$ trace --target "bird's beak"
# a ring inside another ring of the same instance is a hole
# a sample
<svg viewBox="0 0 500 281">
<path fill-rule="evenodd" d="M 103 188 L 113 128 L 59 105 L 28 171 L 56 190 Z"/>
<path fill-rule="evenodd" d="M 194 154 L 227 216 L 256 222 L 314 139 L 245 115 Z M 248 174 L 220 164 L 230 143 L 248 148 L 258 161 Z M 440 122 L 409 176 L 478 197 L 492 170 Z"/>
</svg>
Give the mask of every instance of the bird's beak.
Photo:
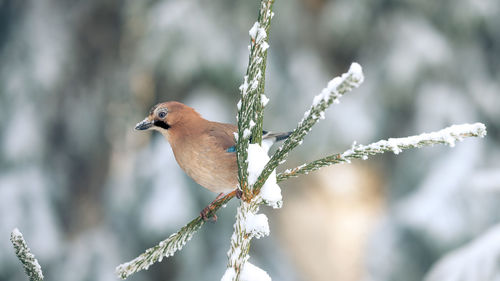
<svg viewBox="0 0 500 281">
<path fill-rule="evenodd" d="M 146 130 L 150 129 L 153 125 L 153 121 L 149 120 L 149 118 L 145 118 L 144 120 L 136 124 L 135 129 L 136 130 Z"/>
</svg>

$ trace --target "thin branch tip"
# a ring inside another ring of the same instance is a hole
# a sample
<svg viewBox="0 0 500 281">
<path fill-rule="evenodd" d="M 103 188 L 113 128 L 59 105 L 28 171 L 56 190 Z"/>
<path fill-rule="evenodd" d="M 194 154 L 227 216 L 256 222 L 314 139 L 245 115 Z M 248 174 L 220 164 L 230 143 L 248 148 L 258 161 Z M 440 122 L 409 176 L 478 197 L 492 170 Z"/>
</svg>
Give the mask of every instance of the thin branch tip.
<svg viewBox="0 0 500 281">
<path fill-rule="evenodd" d="M 22 234 L 18 228 L 14 228 L 11 233 L 10 239 L 14 248 L 15 253 L 19 260 L 21 262 L 30 281 L 42 281 L 44 277 L 41 267 L 34 255 L 31 252 Z"/>
<path fill-rule="evenodd" d="M 403 138 L 390 138 L 386 140 L 382 140 L 368 145 L 357 144 L 354 142 L 350 149 L 342 153 L 335 154 L 304 164 L 292 169 L 288 169 L 276 176 L 278 182 L 294 177 L 312 172 L 333 164 L 349 163 L 354 159 L 358 159 L 367 160 L 369 156 L 379 154 L 386 152 L 392 152 L 397 155 L 406 149 L 415 148 L 437 144 L 444 144 L 454 148 L 456 142 L 468 137 L 483 137 L 487 135 L 486 126 L 481 123 L 453 125 L 438 131 L 434 132 L 411 136 Z"/>
</svg>

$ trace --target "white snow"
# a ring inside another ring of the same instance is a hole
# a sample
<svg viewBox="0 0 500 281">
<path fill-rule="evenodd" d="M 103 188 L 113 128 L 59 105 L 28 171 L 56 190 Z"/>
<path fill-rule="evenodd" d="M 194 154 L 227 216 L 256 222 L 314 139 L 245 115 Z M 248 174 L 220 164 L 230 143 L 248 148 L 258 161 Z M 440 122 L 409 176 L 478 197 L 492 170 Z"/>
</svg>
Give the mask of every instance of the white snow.
<svg viewBox="0 0 500 281">
<path fill-rule="evenodd" d="M 252 185 L 255 183 L 263 169 L 269 160 L 270 159 L 265 150 L 258 144 L 249 144 L 247 152 L 248 152 L 248 172 L 249 176 L 248 180 L 250 185 Z"/>
<path fill-rule="evenodd" d="M 331 80 L 326 87 L 322 90 L 320 94 L 316 95 L 313 100 L 313 106 L 317 106 L 319 104 L 323 101 L 326 102 L 332 96 L 334 100 L 332 101 L 335 103 L 339 103 L 338 99 L 340 96 L 338 92 L 338 87 L 346 82 L 353 87 L 357 87 L 363 82 L 364 78 L 363 71 L 362 73 L 362 68 L 359 64 L 354 62 L 351 65 L 347 73 L 342 74 L 340 77 L 336 77 Z"/>
<path fill-rule="evenodd" d="M 225 272 L 221 279 L 221 281 L 232 281 L 234 278 L 236 274 L 236 273 L 233 267 L 228 267 Z"/>
<path fill-rule="evenodd" d="M 259 43 L 268 36 L 264 28 L 260 27 L 260 24 L 257 22 L 256 21 L 250 30 L 249 29 L 249 34 L 252 39 L 255 40 L 256 43 Z"/>
<path fill-rule="evenodd" d="M 260 80 L 262 77 L 262 71 L 259 69 L 257 69 L 257 71 L 255 75 L 254 80 Z"/>
<path fill-rule="evenodd" d="M 240 281 L 272 281 L 271 277 L 267 274 L 267 272 L 256 266 L 247 261 L 244 265 L 241 271 L 240 276 Z"/>
<path fill-rule="evenodd" d="M 364 79 L 364 77 L 361 65 L 355 62 L 353 62 L 350 67 L 350 68 L 348 72 L 349 73 L 352 75 L 353 79 L 358 81 L 358 83 L 362 83 Z"/>
<path fill-rule="evenodd" d="M 29 270 L 34 272 L 37 277 L 43 279 L 43 275 L 41 267 L 34 255 L 30 251 L 24 238 L 22 234 L 18 228 L 14 228 L 11 233 L 11 242 L 12 242 L 16 252 L 16 254 L 23 264 L 25 268 L 29 268 Z"/>
<path fill-rule="evenodd" d="M 399 154 L 404 149 L 416 147 L 421 147 L 425 145 L 443 143 L 449 145 L 450 147 L 454 147 L 456 141 L 461 141 L 466 137 L 474 136 L 483 137 L 486 135 L 486 128 L 484 124 L 480 123 L 473 124 L 469 124 L 453 125 L 439 131 L 401 138 L 390 138 L 387 140 L 382 140 L 365 146 L 363 145 L 357 145 L 353 144 L 351 148 L 343 153 L 342 156 L 345 160 L 354 154 L 360 153 L 365 156 L 361 157 L 365 160 L 369 154 L 378 153 L 388 150 L 392 150 L 394 154 Z"/>
<path fill-rule="evenodd" d="M 260 27 L 260 26 L 259 22 L 255 22 L 251 29 L 250 28 L 249 33 L 250 37 L 255 39 L 257 35 L 258 30 Z"/>
<path fill-rule="evenodd" d="M 262 51 L 266 51 L 269 47 L 269 44 L 268 43 L 264 41 L 264 43 L 263 41 L 261 45 Z"/>
<path fill-rule="evenodd" d="M 260 191 L 260 195 L 265 202 L 270 206 L 274 208 L 281 208 L 282 204 L 282 197 L 281 190 L 277 183 L 276 178 L 276 171 L 274 170 L 270 175 Z"/>
<path fill-rule="evenodd" d="M 269 228 L 268 219 L 266 215 L 264 214 L 253 214 L 251 213 L 247 215 L 247 216 L 244 224 L 246 233 L 247 233 L 258 239 L 265 236 L 268 236 L 270 232 Z"/>
<path fill-rule="evenodd" d="M 309 116 L 310 112 L 310 110 L 308 110 L 304 113 L 303 118 L 304 119 L 305 119 Z"/>
<path fill-rule="evenodd" d="M 245 129 L 244 129 L 243 133 L 243 137 L 245 138 L 249 138 L 251 135 L 251 130 L 247 128 Z"/>
<path fill-rule="evenodd" d="M 261 143 L 262 148 L 266 151 L 266 154 L 275 142 L 274 138 L 266 138 L 268 139 L 263 139 Z"/>
<path fill-rule="evenodd" d="M 22 233 L 20 232 L 18 228 L 14 228 L 12 231 L 12 236 L 16 239 L 23 239 Z"/>
<path fill-rule="evenodd" d="M 265 166 L 270 159 L 268 155 L 266 149 L 257 144 L 250 144 L 247 151 L 248 153 L 248 171 L 249 175 L 248 180 L 250 185 L 253 185 L 257 180 Z M 260 196 L 266 203 L 274 208 L 280 208 L 282 203 L 282 197 L 280 188 L 277 184 L 276 177 L 276 173 L 277 172 L 273 171 L 263 186 L 260 191 Z"/>
<path fill-rule="evenodd" d="M 239 89 L 243 95 L 247 93 L 248 87 L 249 86 L 248 81 L 248 75 L 245 75 L 244 77 L 244 81 L 242 85 L 240 85 Z"/>
<path fill-rule="evenodd" d="M 251 82 L 250 86 L 250 90 L 252 90 L 252 91 L 256 89 L 257 89 L 259 82 L 257 75 Z"/>
<path fill-rule="evenodd" d="M 262 94 L 261 95 L 261 102 L 263 107 L 265 107 L 269 101 L 269 99 L 266 95 Z"/>
</svg>

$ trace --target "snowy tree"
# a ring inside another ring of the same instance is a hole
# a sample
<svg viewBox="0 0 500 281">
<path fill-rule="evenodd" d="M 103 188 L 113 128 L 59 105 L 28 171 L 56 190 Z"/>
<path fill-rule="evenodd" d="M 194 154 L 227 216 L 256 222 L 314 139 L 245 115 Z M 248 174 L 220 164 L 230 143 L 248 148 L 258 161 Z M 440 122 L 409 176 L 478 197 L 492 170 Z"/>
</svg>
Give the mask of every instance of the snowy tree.
<svg viewBox="0 0 500 281">
<path fill-rule="evenodd" d="M 263 110 L 269 100 L 264 92 L 267 51 L 269 47 L 269 33 L 273 16 L 273 0 L 261 0 L 258 21 L 249 29 L 250 41 L 250 55 L 246 74 L 240 87 L 241 99 L 238 104 L 238 132 L 235 136 L 237 143 L 237 153 L 239 184 L 238 188 L 242 193 L 240 206 L 237 211 L 236 220 L 228 254 L 228 266 L 221 280 L 271 280 L 267 273 L 249 262 L 249 251 L 252 239 L 269 235 L 268 219 L 265 215 L 258 213 L 260 205 L 265 204 L 278 209 L 282 204 L 281 191 L 277 183 L 288 178 L 311 172 L 332 164 L 348 163 L 353 159 L 366 159 L 370 156 L 388 151 L 398 154 L 404 149 L 420 147 L 427 145 L 446 144 L 453 147 L 457 141 L 461 141 L 467 137 L 485 137 L 486 129 L 482 123 L 454 125 L 439 131 L 403 138 L 392 138 L 367 145 L 353 144 L 351 148 L 345 152 L 328 156 L 286 171 L 276 175 L 276 168 L 285 162 L 290 151 L 301 144 L 304 138 L 318 121 L 325 118 L 325 111 L 330 105 L 339 103 L 339 99 L 348 92 L 360 86 L 364 79 L 362 68 L 359 64 L 353 63 L 347 72 L 331 80 L 321 92 L 313 98 L 311 106 L 290 136 L 278 150 L 269 158 L 267 148 L 261 144 L 262 136 Z M 197 217 L 177 232 L 133 260 L 117 267 L 117 273 L 123 279 L 141 270 L 147 269 L 154 263 L 173 255 L 184 246 L 204 223 L 202 217 Z M 217 210 L 236 195 L 235 190 L 216 202 L 208 216 L 213 216 Z"/>
</svg>

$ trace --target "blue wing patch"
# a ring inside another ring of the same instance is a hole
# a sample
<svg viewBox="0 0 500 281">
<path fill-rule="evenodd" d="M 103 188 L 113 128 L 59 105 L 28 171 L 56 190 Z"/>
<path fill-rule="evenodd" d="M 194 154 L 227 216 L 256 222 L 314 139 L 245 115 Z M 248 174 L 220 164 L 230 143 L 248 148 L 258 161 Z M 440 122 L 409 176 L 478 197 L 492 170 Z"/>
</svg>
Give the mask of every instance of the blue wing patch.
<svg viewBox="0 0 500 281">
<path fill-rule="evenodd" d="M 226 148 L 226 152 L 232 153 L 236 152 L 236 147 L 234 146 L 229 147 L 227 150 Z"/>
</svg>

